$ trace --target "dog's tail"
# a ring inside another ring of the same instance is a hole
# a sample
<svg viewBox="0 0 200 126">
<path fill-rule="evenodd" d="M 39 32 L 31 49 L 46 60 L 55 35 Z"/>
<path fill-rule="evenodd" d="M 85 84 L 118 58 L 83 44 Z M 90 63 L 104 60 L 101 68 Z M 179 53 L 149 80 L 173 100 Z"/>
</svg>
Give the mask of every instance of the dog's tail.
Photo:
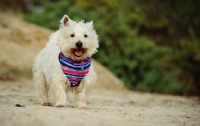
<svg viewBox="0 0 200 126">
<path fill-rule="evenodd" d="M 53 45 L 57 45 L 58 40 L 59 36 L 59 31 L 55 31 L 57 32 L 52 33 L 49 38 L 49 40 L 46 44 L 46 46 Z"/>
</svg>

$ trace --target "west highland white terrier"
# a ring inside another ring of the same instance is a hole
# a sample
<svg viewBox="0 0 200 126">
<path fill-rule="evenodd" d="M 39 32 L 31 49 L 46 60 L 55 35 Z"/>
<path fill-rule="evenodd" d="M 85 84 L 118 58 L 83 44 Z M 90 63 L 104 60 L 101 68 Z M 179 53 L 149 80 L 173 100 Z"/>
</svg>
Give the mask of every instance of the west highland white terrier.
<svg viewBox="0 0 200 126">
<path fill-rule="evenodd" d="M 67 106 L 67 101 L 66 103 L 68 89 L 73 89 L 75 93 L 75 107 L 79 108 L 86 107 L 86 94 L 90 88 L 91 85 L 95 83 L 97 76 L 93 68 L 91 56 L 96 52 L 98 47 L 99 47 L 98 42 L 98 37 L 93 27 L 93 21 L 85 23 L 82 21 L 74 21 L 70 19 L 66 14 L 60 21 L 60 26 L 59 30 L 54 33 L 52 33 L 44 49 L 42 49 L 35 59 L 33 66 L 33 82 L 42 105 L 47 106 L 51 105 L 48 98 L 48 93 L 55 101 L 55 107 L 63 107 Z"/>
</svg>

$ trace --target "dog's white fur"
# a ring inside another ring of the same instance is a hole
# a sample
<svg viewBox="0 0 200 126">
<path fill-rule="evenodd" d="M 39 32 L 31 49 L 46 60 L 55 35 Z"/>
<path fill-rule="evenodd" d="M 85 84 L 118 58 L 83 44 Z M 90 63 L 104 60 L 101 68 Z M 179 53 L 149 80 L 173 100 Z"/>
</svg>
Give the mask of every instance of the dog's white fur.
<svg viewBox="0 0 200 126">
<path fill-rule="evenodd" d="M 64 15 L 60 22 L 60 26 L 59 30 L 52 34 L 49 39 L 49 42 L 47 42 L 46 46 L 37 56 L 34 61 L 33 70 L 33 79 L 34 85 L 37 91 L 41 104 L 45 106 L 50 105 L 50 102 L 48 98 L 48 94 L 55 99 L 55 106 L 59 107 L 63 107 L 67 106 L 66 98 L 66 93 L 67 89 L 71 88 L 70 83 L 62 71 L 60 67 L 60 62 L 59 64 L 58 56 L 60 52 L 74 60 L 82 60 L 87 57 L 91 57 L 93 53 L 97 52 L 97 48 L 99 47 L 98 42 L 98 37 L 93 27 L 93 22 L 84 23 L 83 21 L 76 22 L 71 20 L 67 15 Z M 75 93 L 75 107 L 86 107 L 86 93 L 90 86 L 95 83 L 97 76 L 95 72 L 92 63 L 90 69 L 90 70 L 84 79 L 83 79 L 78 87 L 74 87 Z M 84 44 L 82 45 L 87 51 L 80 57 L 78 57 L 72 52 L 72 48 L 76 48 L 76 41 L 80 41 Z M 76 36 L 71 37 L 72 33 Z M 84 37 L 85 34 L 88 37 Z"/>
</svg>

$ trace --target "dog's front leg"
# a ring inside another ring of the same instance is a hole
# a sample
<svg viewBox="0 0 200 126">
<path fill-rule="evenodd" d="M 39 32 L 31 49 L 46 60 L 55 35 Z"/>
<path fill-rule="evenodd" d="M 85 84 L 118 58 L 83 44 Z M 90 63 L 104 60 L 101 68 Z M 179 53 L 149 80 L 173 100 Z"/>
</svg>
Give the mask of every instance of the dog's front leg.
<svg viewBox="0 0 200 126">
<path fill-rule="evenodd" d="M 65 84 L 63 83 L 57 83 L 54 88 L 55 88 L 56 103 L 55 106 L 58 107 L 63 107 L 67 106 L 66 98 L 67 96 L 66 97 Z"/>
<path fill-rule="evenodd" d="M 85 89 L 86 91 L 85 87 L 83 87 L 80 83 L 80 86 L 75 89 L 75 107 L 78 108 L 86 108 L 87 107 L 86 104 L 86 98 Z"/>
</svg>

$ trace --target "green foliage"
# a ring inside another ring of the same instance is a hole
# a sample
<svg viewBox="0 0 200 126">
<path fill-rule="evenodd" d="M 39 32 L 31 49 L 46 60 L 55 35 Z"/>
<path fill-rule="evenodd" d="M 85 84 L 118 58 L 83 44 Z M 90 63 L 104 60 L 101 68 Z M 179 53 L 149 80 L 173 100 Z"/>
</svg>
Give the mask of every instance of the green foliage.
<svg viewBox="0 0 200 126">
<path fill-rule="evenodd" d="M 173 64 L 180 68 L 182 71 L 178 79 L 189 87 L 188 93 L 192 95 L 196 94 L 200 95 L 200 58 L 199 60 L 200 54 L 200 39 L 198 35 L 200 34 L 200 14 L 199 16 L 200 11 L 199 4 L 200 6 L 200 1 L 194 0 L 195 1 L 187 0 L 171 0 L 165 1 L 153 0 L 149 1 L 141 0 L 136 3 L 141 7 L 141 9 L 144 20 L 141 20 L 140 34 L 146 35 L 154 39 L 157 45 L 164 45 L 172 48 L 173 54 L 171 57 L 173 60 Z"/>
<path fill-rule="evenodd" d="M 176 53 L 176 54 L 173 58 L 173 59 L 175 63 L 180 65 L 183 71 L 181 77 L 181 79 L 185 80 L 185 81 L 190 87 L 191 93 L 189 94 L 196 94 L 200 95 L 200 59 L 200 42 L 199 38 L 197 38 L 193 30 L 191 28 L 189 32 L 190 33 L 191 39 L 182 39 L 180 45 L 181 43 L 181 51 Z"/>
<path fill-rule="evenodd" d="M 90 0 L 86 1 L 78 0 L 73 1 L 71 0 L 67 1 L 61 0 L 54 3 L 49 2 L 45 3 L 42 11 L 38 11 L 38 9 L 33 10 L 32 14 L 27 14 L 24 19 L 50 29 L 57 30 L 59 25 L 59 21 L 65 13 L 73 20 L 79 20 L 83 19 L 87 22 L 93 20 L 95 28 L 99 36 L 100 44 L 99 52 L 93 56 L 96 59 L 111 70 L 120 78 L 124 81 L 126 86 L 131 89 L 135 89 L 143 91 L 157 92 L 166 93 L 183 94 L 187 89 L 185 85 L 178 83 L 177 78 L 181 72 L 181 68 L 176 66 L 171 62 L 171 58 L 174 52 L 169 48 L 156 45 L 154 41 L 144 36 L 138 35 L 144 28 L 156 28 L 161 29 L 166 26 L 168 22 L 164 19 L 167 17 L 160 18 L 163 20 L 158 20 L 154 23 L 152 19 L 148 19 L 144 9 L 143 11 L 143 5 L 139 6 L 136 1 L 121 1 L 117 0 L 112 2 L 107 0 L 97 1 Z M 154 15 L 155 18 L 158 15 Z"/>
</svg>

